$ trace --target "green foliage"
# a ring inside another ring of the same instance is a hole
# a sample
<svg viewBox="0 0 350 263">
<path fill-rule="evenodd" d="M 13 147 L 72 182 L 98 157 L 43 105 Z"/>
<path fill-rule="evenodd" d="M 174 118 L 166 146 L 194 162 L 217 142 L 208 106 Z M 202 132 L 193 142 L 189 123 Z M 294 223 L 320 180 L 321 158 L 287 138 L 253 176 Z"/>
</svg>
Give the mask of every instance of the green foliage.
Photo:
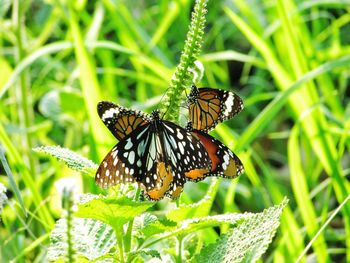
<svg viewBox="0 0 350 263">
<path fill-rule="evenodd" d="M 15 1 L 2 0 L 0 6 L 0 140 L 5 152 L 0 167 L 0 184 L 8 190 L 1 190 L 0 259 L 5 262 L 46 262 L 50 233 L 61 233 L 60 248 L 55 249 L 58 261 L 68 259 L 67 244 L 73 244 L 71 253 L 76 261 L 114 262 L 141 262 L 160 257 L 162 261 L 192 261 L 202 253 L 209 256 L 227 240 L 235 240 L 245 224 L 244 211 L 259 211 L 281 202 L 286 195 L 291 201 L 282 214 L 280 227 L 261 260 L 271 262 L 350 262 L 350 193 L 348 164 L 350 149 L 350 101 L 349 97 L 350 29 L 349 1 L 244 0 L 222 1 L 189 0 L 135 1 L 100 0 L 96 1 Z M 80 182 L 73 196 L 92 193 L 94 208 L 101 204 L 105 218 L 113 218 L 114 209 L 109 213 L 106 208 L 126 205 L 131 211 L 135 200 L 121 201 L 124 195 L 131 196 L 138 192 L 133 186 L 117 186 L 108 191 L 97 188 L 93 179 L 97 165 L 117 142 L 97 117 L 96 102 L 101 99 L 114 101 L 124 106 L 149 112 L 159 105 L 166 118 L 185 124 L 183 93 L 193 81 L 198 85 L 236 91 L 244 100 L 245 110 L 234 119 L 217 126 L 213 134 L 232 149 L 242 160 L 246 173 L 236 180 L 219 179 L 187 184 L 177 205 L 165 199 L 144 210 L 142 203 L 135 218 L 123 218 L 117 228 L 93 219 L 80 219 L 73 213 L 67 222 L 67 209 L 60 210 L 51 204 L 61 196 L 59 184 L 62 180 Z M 81 235 L 88 232 L 83 223 L 91 220 L 94 230 L 85 241 Z M 203 65 L 202 77 L 197 78 L 193 72 L 198 65 Z M 61 213 L 62 222 L 58 232 L 55 222 Z M 43 145 L 61 145 L 62 149 L 52 146 L 39 149 Z M 236 251 L 241 248 L 238 244 L 229 250 Z M 82 231 L 75 232 L 75 221 L 79 227 Z M 121 202 L 108 204 L 105 199 Z M 257 255 L 258 248 L 248 255 Z M 47 153 L 56 158 L 47 158 Z"/>
<path fill-rule="evenodd" d="M 6 195 L 6 189 L 4 185 L 0 183 L 0 219 L 1 217 L 1 216 L 4 205 L 8 199 Z"/>
<path fill-rule="evenodd" d="M 88 173 L 86 174 L 94 175 L 95 172 L 98 166 L 90 160 L 87 159 L 68 149 L 60 147 L 61 146 L 40 146 L 42 147 L 34 148 L 33 150 L 39 153 L 44 153 L 52 156 L 63 162 L 70 168 L 79 172 Z"/>
<path fill-rule="evenodd" d="M 180 62 L 176 68 L 175 72 L 171 80 L 171 84 L 164 100 L 162 107 L 166 113 L 165 119 L 177 121 L 179 116 L 179 108 L 183 97 L 181 96 L 183 91 L 193 83 L 193 71 L 195 67 L 195 61 L 198 57 L 201 50 L 204 32 L 207 0 L 196 0 L 190 26 L 187 34 L 187 38 L 185 42 L 185 45 L 180 58 Z"/>
<path fill-rule="evenodd" d="M 73 248 L 78 257 L 84 257 L 89 260 L 93 260 L 101 257 L 109 252 L 116 244 L 116 238 L 112 228 L 98 220 L 87 218 L 88 219 L 78 218 L 74 218 L 72 222 L 73 227 L 71 231 L 72 237 Z M 48 252 L 48 259 L 51 261 L 57 261 L 61 259 L 67 260 L 68 256 L 67 251 L 67 219 L 59 219 L 56 223 L 54 229 L 51 234 L 51 243 Z"/>
<path fill-rule="evenodd" d="M 80 217 L 97 219 L 112 226 L 114 229 L 118 229 L 126 223 L 135 217 L 154 205 L 154 203 L 150 202 L 143 202 L 135 201 L 124 196 L 119 198 L 113 196 L 105 197 L 99 197 L 90 195 L 90 196 L 84 198 L 84 202 L 78 206 L 78 211 L 76 212 L 76 216 Z"/>
<path fill-rule="evenodd" d="M 3 148 L 1 144 L 0 145 L 0 161 L 9 179 L 10 184 L 17 197 L 23 211 L 25 215 L 27 214 L 24 203 L 22 197 L 21 193 L 16 183 L 9 166 L 5 156 Z M 1 184 L 0 192 L 2 196 L 0 199 L 2 199 L 2 201 L 0 201 L 0 212 L 2 209 L 3 204 L 6 199 L 6 196 L 4 192 L 6 191 L 6 188 L 2 185 Z"/>
<path fill-rule="evenodd" d="M 220 237 L 215 244 L 211 244 L 203 248 L 196 259 L 199 262 L 255 262 L 264 254 L 272 240 L 280 223 L 280 219 L 283 209 L 288 203 L 286 198 L 282 203 L 278 205 L 265 210 L 261 213 L 257 214 L 244 214 L 243 218 L 237 226 L 231 229 L 225 234 Z"/>
</svg>

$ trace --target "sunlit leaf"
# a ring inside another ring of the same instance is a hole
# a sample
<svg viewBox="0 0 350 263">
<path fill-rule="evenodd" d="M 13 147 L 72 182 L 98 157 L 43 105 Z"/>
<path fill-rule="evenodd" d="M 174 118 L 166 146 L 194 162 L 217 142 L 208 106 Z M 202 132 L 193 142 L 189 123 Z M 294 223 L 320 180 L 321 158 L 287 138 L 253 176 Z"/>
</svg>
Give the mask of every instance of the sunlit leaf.
<svg viewBox="0 0 350 263">
<path fill-rule="evenodd" d="M 89 218 L 93 218 L 101 221 L 111 226 L 116 229 L 118 229 L 126 223 L 151 207 L 156 203 L 149 202 L 143 202 L 135 201 L 125 196 L 116 198 L 117 197 L 108 197 L 88 195 L 90 196 L 87 201 L 83 203 L 78 205 L 78 211 L 74 214 L 79 217 Z"/>
<path fill-rule="evenodd" d="M 89 174 L 94 174 L 98 166 L 96 164 L 82 156 L 68 149 L 60 147 L 61 146 L 41 146 L 43 147 L 39 147 L 32 149 L 35 151 L 41 153 L 49 154 L 50 155 L 57 158 L 59 160 L 65 162 L 67 166 L 74 170 L 81 172 L 83 172 Z"/>
<path fill-rule="evenodd" d="M 272 240 L 280 223 L 280 217 L 283 209 L 288 203 L 287 199 L 284 199 L 281 204 L 278 205 L 265 210 L 261 213 L 255 214 L 243 214 L 244 219 L 235 227 L 230 230 L 219 238 L 216 243 L 208 245 L 209 246 L 203 248 L 197 258 L 197 262 L 209 262 L 213 263 L 220 262 L 255 262 L 264 254 Z"/>
<path fill-rule="evenodd" d="M 71 233 L 74 252 L 77 257 L 84 257 L 90 260 L 98 258 L 109 252 L 116 244 L 116 238 L 112 228 L 109 226 L 97 220 L 91 219 L 74 218 L 72 221 L 72 228 Z M 50 261 L 65 260 L 67 256 L 67 226 L 66 219 L 61 219 L 57 221 L 54 229 L 51 234 L 51 243 L 48 252 L 48 258 Z"/>
</svg>

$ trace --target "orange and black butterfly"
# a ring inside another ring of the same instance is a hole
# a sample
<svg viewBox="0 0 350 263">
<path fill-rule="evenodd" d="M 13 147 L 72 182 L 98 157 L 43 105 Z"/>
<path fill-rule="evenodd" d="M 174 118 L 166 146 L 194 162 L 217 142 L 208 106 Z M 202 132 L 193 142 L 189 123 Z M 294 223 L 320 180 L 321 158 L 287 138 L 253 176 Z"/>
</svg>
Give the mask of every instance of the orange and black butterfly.
<svg viewBox="0 0 350 263">
<path fill-rule="evenodd" d="M 214 128 L 218 123 L 231 118 L 239 113 L 243 108 L 243 102 L 241 98 L 234 93 L 227 91 L 205 87 L 203 88 L 198 88 L 193 85 L 190 94 L 188 95 L 189 117 L 189 121 L 192 123 L 193 129 L 201 131 L 207 132 Z"/>
<path fill-rule="evenodd" d="M 195 137 L 199 139 L 208 153 L 212 163 L 212 168 L 210 172 L 203 175 L 203 179 L 207 176 L 219 176 L 227 178 L 234 178 L 243 173 L 244 169 L 241 161 L 231 150 L 219 141 L 206 133 L 214 128 L 218 123 L 231 118 L 238 114 L 243 108 L 243 101 L 239 96 L 231 92 L 227 91 L 209 88 L 197 88 L 194 84 L 188 97 L 189 113 L 189 121 L 186 128 Z"/>
<path fill-rule="evenodd" d="M 211 167 L 211 171 L 205 174 L 203 174 L 201 178 L 197 178 L 197 180 L 201 180 L 208 176 L 216 176 L 233 179 L 239 176 L 244 172 L 244 168 L 242 163 L 240 159 L 227 147 L 222 143 L 203 131 L 193 129 L 191 122 L 189 122 L 186 128 L 194 137 L 198 138 L 206 150 L 211 160 L 212 165 Z"/>
<path fill-rule="evenodd" d="M 120 142 L 109 152 L 100 165 L 96 174 L 95 180 L 98 185 L 105 188 L 120 183 L 138 182 L 144 189 L 146 196 L 152 200 L 158 200 L 162 198 L 166 195 L 173 199 L 178 198 L 187 179 L 198 178 L 207 173 L 211 170 L 211 161 L 206 150 L 200 141 L 189 132 L 183 128 L 169 121 L 162 120 L 159 115 L 159 111 L 155 111 L 150 115 L 137 111 L 127 109 L 110 102 L 103 101 L 98 104 L 98 110 L 99 116 L 112 133 Z"/>
</svg>

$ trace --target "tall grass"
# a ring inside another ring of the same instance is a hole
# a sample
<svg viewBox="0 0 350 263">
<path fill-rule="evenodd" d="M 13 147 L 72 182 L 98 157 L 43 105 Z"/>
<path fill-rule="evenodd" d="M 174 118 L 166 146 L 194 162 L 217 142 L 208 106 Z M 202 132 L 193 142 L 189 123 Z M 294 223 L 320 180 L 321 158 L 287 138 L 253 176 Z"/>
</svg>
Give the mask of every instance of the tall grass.
<svg viewBox="0 0 350 263">
<path fill-rule="evenodd" d="M 281 228 L 263 261 L 292 262 L 316 258 L 317 262 L 350 262 L 350 202 L 342 202 L 350 195 L 349 176 L 349 75 L 350 55 L 349 1 L 299 1 L 295 0 L 259 1 L 230 0 L 226 1 L 209 1 L 206 32 L 200 61 L 205 69 L 202 85 L 231 90 L 241 94 L 245 103 L 245 110 L 233 120 L 219 125 L 214 134 L 239 155 L 247 171 L 238 181 L 218 180 L 213 186 L 211 213 L 258 211 L 282 200 L 287 195 L 292 201 L 283 214 Z M 0 181 L 8 187 L 9 205 L 3 209 L 0 230 L 0 257 L 6 261 L 15 259 L 19 262 L 45 260 L 44 249 L 48 244 L 48 234 L 62 210 L 55 203 L 59 178 L 73 178 L 82 182 L 82 192 L 99 192 L 92 179 L 64 168 L 62 164 L 35 154 L 31 148 L 42 145 L 62 145 L 99 162 L 115 142 L 96 114 L 96 105 L 99 100 L 105 99 L 148 112 L 157 106 L 168 87 L 182 50 L 189 24 L 193 1 L 76 1 L 23 2 L 14 0 L 0 2 L 0 141 L 28 212 L 26 217 L 14 192 L 4 171 L 0 170 Z M 191 203 L 202 198 L 212 181 L 207 180 L 200 183 L 187 185 L 181 199 L 181 203 Z M 212 242 L 218 235 L 213 229 L 202 234 L 201 243 Z M 159 204 L 159 208 L 168 208 L 166 200 Z M 219 231 L 227 231 L 228 226 L 223 226 Z"/>
</svg>

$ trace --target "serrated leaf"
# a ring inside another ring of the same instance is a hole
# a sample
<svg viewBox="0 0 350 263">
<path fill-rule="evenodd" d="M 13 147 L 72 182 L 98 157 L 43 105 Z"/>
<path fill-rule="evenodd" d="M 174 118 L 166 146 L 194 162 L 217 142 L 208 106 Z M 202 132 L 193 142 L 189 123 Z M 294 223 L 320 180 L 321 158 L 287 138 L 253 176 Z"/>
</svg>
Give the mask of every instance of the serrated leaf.
<svg viewBox="0 0 350 263">
<path fill-rule="evenodd" d="M 94 176 L 96 169 L 97 171 L 98 165 L 86 158 L 66 148 L 63 148 L 59 146 L 41 146 L 43 147 L 38 147 L 33 149 L 35 152 L 44 153 L 52 156 L 57 158 L 59 160 L 65 162 L 67 166 L 74 170 L 88 174 Z"/>
<path fill-rule="evenodd" d="M 177 223 L 166 219 L 160 219 L 156 217 L 156 216 L 149 213 L 145 213 L 135 219 L 134 224 L 134 235 L 141 238 L 147 238 L 153 235 L 161 233 L 166 231 L 170 231 L 176 228 L 177 227 Z"/>
<path fill-rule="evenodd" d="M 109 197 L 95 196 L 89 195 L 91 196 L 90 200 L 82 204 L 78 204 L 78 210 L 75 214 L 76 216 L 86 218 L 93 218 L 101 221 L 111 226 L 115 229 L 119 229 L 126 223 L 137 216 L 142 213 L 155 204 L 151 202 L 143 202 L 135 201 L 125 196 L 116 198 L 117 197 Z"/>
<path fill-rule="evenodd" d="M 185 236 L 192 233 L 205 228 L 219 226 L 223 224 L 237 225 L 240 221 L 244 219 L 247 214 L 222 214 L 224 215 L 219 215 L 203 217 L 199 218 L 188 219 L 178 223 L 178 227 L 174 227 L 169 231 L 163 232 L 154 236 L 151 241 L 148 241 L 148 244 L 145 245 L 145 247 L 151 246 L 151 245 L 174 236 Z"/>
<path fill-rule="evenodd" d="M 167 218 L 172 221 L 176 222 L 180 222 L 186 219 L 191 218 L 195 218 L 207 216 L 210 211 L 213 201 L 215 197 L 215 194 L 219 185 L 219 181 L 214 178 L 213 177 L 213 181 L 209 189 L 204 198 L 199 201 L 199 202 L 192 204 L 188 204 L 180 205 L 179 207 L 172 210 L 168 213 L 166 215 Z"/>
<path fill-rule="evenodd" d="M 92 219 L 73 218 L 72 223 L 72 228 L 71 232 L 72 238 L 72 242 L 75 255 L 79 258 L 85 258 L 90 261 L 98 258 L 109 252 L 116 244 L 116 238 L 113 229 L 109 226 L 99 221 Z M 56 223 L 55 227 L 51 234 L 51 243 L 48 252 L 48 259 L 51 261 L 66 260 L 67 256 L 67 224 L 66 219 L 59 219 Z"/>
<path fill-rule="evenodd" d="M 161 259 L 160 253 L 156 250 L 148 249 L 144 249 L 140 250 L 134 251 L 130 253 L 129 252 L 128 261 L 128 262 L 132 262 L 137 256 L 142 257 L 143 261 L 142 259 L 143 263 L 147 257 L 156 258 Z"/>
<path fill-rule="evenodd" d="M 208 262 L 213 263 L 220 262 L 256 262 L 267 249 L 280 223 L 280 217 L 283 209 L 289 201 L 285 198 L 280 205 L 269 208 L 258 214 L 244 214 L 244 219 L 234 228 L 230 230 L 219 238 L 216 243 L 204 247 L 196 258 L 196 262 Z"/>
</svg>

